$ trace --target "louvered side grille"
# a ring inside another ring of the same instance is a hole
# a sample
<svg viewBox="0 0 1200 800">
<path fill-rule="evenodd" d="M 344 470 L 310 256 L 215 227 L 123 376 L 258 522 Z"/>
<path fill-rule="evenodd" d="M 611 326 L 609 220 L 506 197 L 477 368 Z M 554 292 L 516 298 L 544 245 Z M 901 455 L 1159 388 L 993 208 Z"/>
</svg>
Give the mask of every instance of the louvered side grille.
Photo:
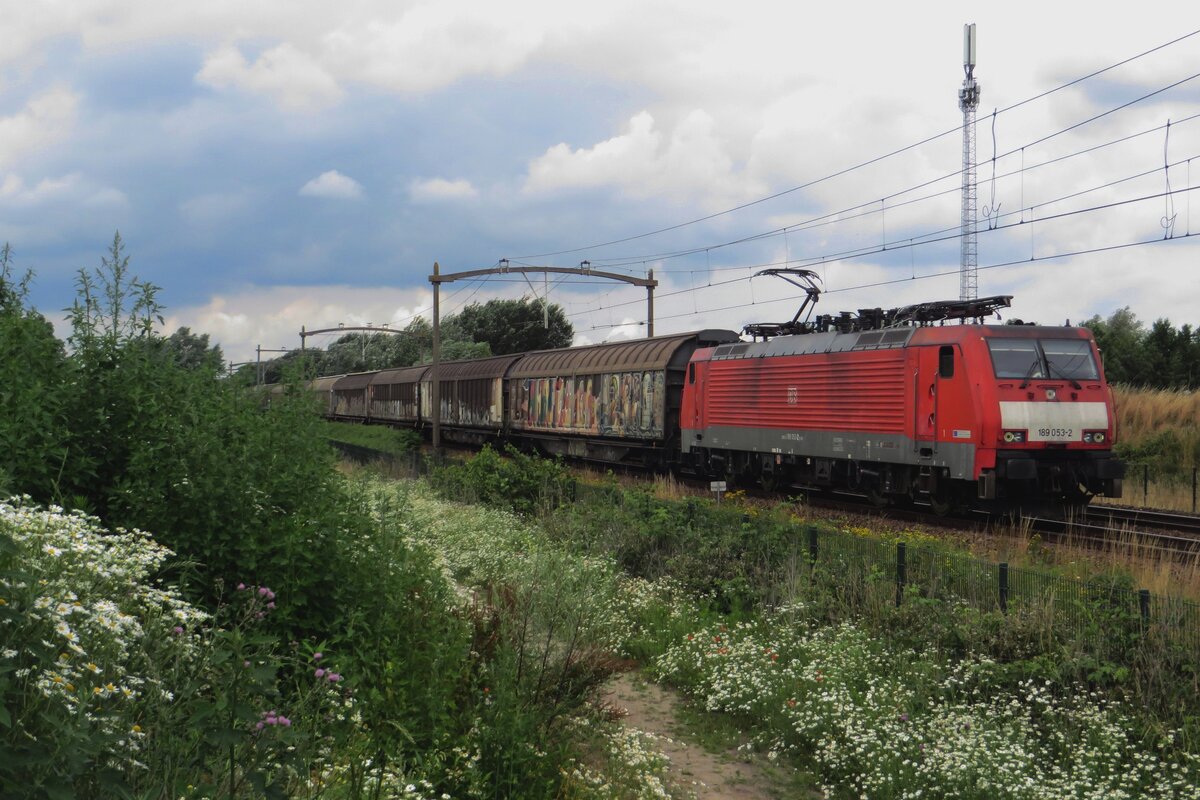
<svg viewBox="0 0 1200 800">
<path fill-rule="evenodd" d="M 706 389 L 706 416 L 709 425 L 726 426 L 903 433 L 905 417 L 904 351 L 874 351 L 870 355 L 751 359 L 712 362 Z"/>
</svg>

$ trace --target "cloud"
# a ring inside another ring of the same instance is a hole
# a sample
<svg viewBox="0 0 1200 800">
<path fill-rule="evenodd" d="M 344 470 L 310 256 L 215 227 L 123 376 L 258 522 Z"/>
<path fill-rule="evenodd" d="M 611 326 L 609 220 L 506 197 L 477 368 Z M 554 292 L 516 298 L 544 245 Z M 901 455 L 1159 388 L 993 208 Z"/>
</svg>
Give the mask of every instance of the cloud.
<svg viewBox="0 0 1200 800">
<path fill-rule="evenodd" d="M 0 168 L 13 163 L 26 154 L 47 148 L 68 136 L 74 124 L 78 103 L 78 95 L 64 87 L 56 87 L 34 98 L 20 111 L 10 116 L 0 118 Z"/>
<path fill-rule="evenodd" d="M 300 189 L 299 194 L 303 196 L 316 197 L 332 199 L 354 199 L 361 198 L 364 194 L 362 186 L 356 181 L 342 174 L 336 170 L 330 170 L 309 181 Z"/>
<path fill-rule="evenodd" d="M 416 202 L 436 202 L 446 200 L 453 200 L 472 199 L 478 197 L 478 191 L 468 180 L 462 179 L 450 180 L 442 178 L 413 180 L 410 185 L 409 190 L 412 200 Z"/>
<path fill-rule="evenodd" d="M 302 326 L 310 330 L 344 325 L 388 324 L 394 328 L 403 328 L 418 313 L 430 309 L 432 292 L 426 288 L 400 289 L 388 287 L 353 287 L 330 285 L 317 288 L 292 286 L 254 287 L 213 296 L 205 304 L 174 309 L 166 318 L 164 328 L 168 333 L 183 325 L 209 334 L 214 342 L 220 344 L 226 358 L 233 361 L 254 360 L 256 346 L 274 348 L 300 347 L 299 332 Z M 337 335 L 313 337 L 306 342 L 309 347 L 326 347 Z"/>
<path fill-rule="evenodd" d="M 6 175 L 0 183 L 0 205 L 9 208 L 31 208 L 56 203 L 88 206 L 94 208 L 109 206 L 125 206 L 129 201 L 123 192 L 111 187 L 99 186 L 85 179 L 77 172 L 60 177 L 46 178 L 29 187 L 20 176 L 13 174 Z"/>
<path fill-rule="evenodd" d="M 196 77 L 199 83 L 218 89 L 232 88 L 275 97 L 285 110 L 303 112 L 320 110 L 339 102 L 343 92 L 334 77 L 329 74 L 317 60 L 291 43 L 285 42 L 262 53 L 253 63 L 249 63 L 235 46 L 226 46 L 208 56 Z"/>
<path fill-rule="evenodd" d="M 590 147 L 574 149 L 564 143 L 557 144 L 529 164 L 523 190 L 527 194 L 551 193 L 565 189 L 611 187 L 642 197 L 664 196 L 682 201 L 698 199 L 705 207 L 717 207 L 765 192 L 766 185 L 736 170 L 711 116 L 703 110 L 695 110 L 685 116 L 669 135 L 657 127 L 654 117 L 646 110 L 631 117 L 624 132 Z"/>
</svg>

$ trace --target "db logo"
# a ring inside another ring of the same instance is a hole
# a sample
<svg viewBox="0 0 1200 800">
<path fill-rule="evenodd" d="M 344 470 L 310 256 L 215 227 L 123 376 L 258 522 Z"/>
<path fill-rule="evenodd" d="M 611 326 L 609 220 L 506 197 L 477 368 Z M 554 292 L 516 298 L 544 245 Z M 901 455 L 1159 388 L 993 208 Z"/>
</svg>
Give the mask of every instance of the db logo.
<svg viewBox="0 0 1200 800">
<path fill-rule="evenodd" d="M 792 405 L 796 405 L 798 401 L 798 387 L 787 387 L 787 404 Z"/>
</svg>

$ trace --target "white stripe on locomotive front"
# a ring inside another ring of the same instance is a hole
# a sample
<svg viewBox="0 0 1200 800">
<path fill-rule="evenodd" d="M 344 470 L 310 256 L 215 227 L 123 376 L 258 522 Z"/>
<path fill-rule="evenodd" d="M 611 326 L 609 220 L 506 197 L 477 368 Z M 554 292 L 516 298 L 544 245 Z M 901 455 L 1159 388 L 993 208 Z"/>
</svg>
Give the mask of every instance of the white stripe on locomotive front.
<svg viewBox="0 0 1200 800">
<path fill-rule="evenodd" d="M 1001 401 L 1000 406 L 1002 430 L 1027 430 L 1029 442 L 1048 441 L 1081 441 L 1084 430 L 1098 430 L 1107 431 L 1109 427 L 1109 414 L 1105 402 L 1047 402 Z M 1048 436 L 1039 431 L 1055 431 Z"/>
</svg>

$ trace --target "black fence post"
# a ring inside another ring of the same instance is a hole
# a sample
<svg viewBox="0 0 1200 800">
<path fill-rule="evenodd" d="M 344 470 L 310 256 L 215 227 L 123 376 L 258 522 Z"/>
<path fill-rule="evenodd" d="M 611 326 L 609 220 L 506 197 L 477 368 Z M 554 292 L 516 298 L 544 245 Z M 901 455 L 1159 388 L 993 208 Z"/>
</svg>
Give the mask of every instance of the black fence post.
<svg viewBox="0 0 1200 800">
<path fill-rule="evenodd" d="M 1149 471 L 1148 464 L 1143 464 L 1143 505 L 1148 507 L 1148 489 Z"/>
<path fill-rule="evenodd" d="M 1007 562 L 1002 562 L 998 565 L 999 569 L 999 601 L 1000 609 L 1003 614 L 1007 614 L 1008 606 L 1009 584 L 1009 566 Z"/>
<path fill-rule="evenodd" d="M 1193 514 L 1197 513 L 1197 478 L 1198 468 L 1194 466 L 1192 473 L 1192 512 Z"/>
<path fill-rule="evenodd" d="M 815 567 L 818 555 L 818 534 L 816 526 L 810 526 L 808 531 L 809 535 L 809 540 L 808 544 L 810 564 Z"/>
<path fill-rule="evenodd" d="M 1150 615 L 1150 593 L 1148 589 L 1139 589 L 1139 608 L 1144 631 L 1149 625 Z"/>
<path fill-rule="evenodd" d="M 906 547 L 905 543 L 901 542 L 897 544 L 897 564 L 896 587 L 896 598 L 895 603 L 897 608 L 901 606 L 904 589 L 906 582 Z"/>
</svg>

